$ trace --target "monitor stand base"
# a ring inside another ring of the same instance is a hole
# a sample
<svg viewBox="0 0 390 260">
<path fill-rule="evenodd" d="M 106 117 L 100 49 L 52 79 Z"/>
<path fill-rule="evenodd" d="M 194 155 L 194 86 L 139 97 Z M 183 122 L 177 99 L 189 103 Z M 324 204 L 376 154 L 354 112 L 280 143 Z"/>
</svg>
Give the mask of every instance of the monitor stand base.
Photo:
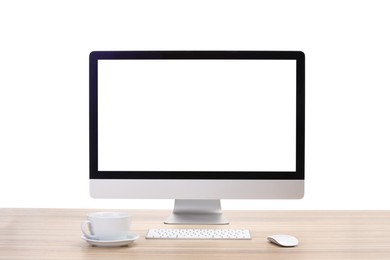
<svg viewBox="0 0 390 260">
<path fill-rule="evenodd" d="M 168 217 L 164 224 L 184 224 L 197 225 L 195 224 L 204 225 L 218 225 L 229 224 L 228 220 L 224 217 L 222 212 L 220 200 L 192 200 L 176 199 L 172 215 Z"/>
</svg>

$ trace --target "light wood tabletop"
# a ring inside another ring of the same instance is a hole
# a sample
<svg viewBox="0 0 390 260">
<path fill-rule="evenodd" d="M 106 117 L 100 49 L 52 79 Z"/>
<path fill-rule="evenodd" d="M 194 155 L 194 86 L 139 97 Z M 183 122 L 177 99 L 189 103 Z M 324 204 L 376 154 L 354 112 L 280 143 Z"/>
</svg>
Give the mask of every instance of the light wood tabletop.
<svg viewBox="0 0 390 260">
<path fill-rule="evenodd" d="M 132 225 L 132 232 L 140 234 L 140 238 L 129 246 L 112 248 L 93 247 L 81 239 L 80 225 L 87 213 L 103 210 L 79 209 L 9 209 L 0 209 L 0 259 L 181 259 L 276 259 L 280 260 L 309 259 L 321 260 L 354 259 L 390 259 L 390 211 L 225 211 L 225 216 L 230 220 L 231 224 L 226 226 L 212 226 L 212 228 L 227 228 L 250 229 L 253 240 L 145 240 L 146 231 L 150 228 L 210 228 L 210 226 L 168 226 L 161 223 L 170 211 L 138 210 L 121 210 L 129 213 L 133 216 Z M 293 235 L 299 239 L 300 243 L 296 248 L 282 248 L 270 243 L 265 238 L 270 235 L 282 233 Z"/>
</svg>

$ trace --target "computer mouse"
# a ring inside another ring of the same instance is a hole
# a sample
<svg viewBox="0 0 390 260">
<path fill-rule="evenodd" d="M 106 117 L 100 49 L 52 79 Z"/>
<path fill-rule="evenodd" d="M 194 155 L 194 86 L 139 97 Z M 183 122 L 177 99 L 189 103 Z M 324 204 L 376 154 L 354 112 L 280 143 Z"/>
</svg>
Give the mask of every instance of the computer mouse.
<svg viewBox="0 0 390 260">
<path fill-rule="evenodd" d="M 298 239 L 293 236 L 289 235 L 271 235 L 273 236 L 268 236 L 267 239 L 271 242 L 277 245 L 285 247 L 292 247 L 297 246 L 299 242 Z"/>
</svg>

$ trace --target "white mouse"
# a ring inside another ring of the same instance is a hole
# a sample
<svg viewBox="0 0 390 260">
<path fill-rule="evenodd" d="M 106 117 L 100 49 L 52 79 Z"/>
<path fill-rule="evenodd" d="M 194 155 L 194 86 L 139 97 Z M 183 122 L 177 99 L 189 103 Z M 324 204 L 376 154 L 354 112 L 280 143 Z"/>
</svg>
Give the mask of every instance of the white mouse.
<svg viewBox="0 0 390 260">
<path fill-rule="evenodd" d="M 292 247 L 297 246 L 299 242 L 298 239 L 293 236 L 289 235 L 273 235 L 266 238 L 271 242 L 280 246 L 287 247 Z"/>
</svg>

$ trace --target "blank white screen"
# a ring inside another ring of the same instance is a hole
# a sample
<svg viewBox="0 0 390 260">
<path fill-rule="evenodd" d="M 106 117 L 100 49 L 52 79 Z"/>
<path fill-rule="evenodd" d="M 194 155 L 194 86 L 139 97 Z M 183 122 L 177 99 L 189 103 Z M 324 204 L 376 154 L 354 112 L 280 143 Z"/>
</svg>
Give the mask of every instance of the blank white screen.
<svg viewBox="0 0 390 260">
<path fill-rule="evenodd" d="M 98 171 L 295 171 L 296 123 L 296 60 L 98 60 Z"/>
</svg>

